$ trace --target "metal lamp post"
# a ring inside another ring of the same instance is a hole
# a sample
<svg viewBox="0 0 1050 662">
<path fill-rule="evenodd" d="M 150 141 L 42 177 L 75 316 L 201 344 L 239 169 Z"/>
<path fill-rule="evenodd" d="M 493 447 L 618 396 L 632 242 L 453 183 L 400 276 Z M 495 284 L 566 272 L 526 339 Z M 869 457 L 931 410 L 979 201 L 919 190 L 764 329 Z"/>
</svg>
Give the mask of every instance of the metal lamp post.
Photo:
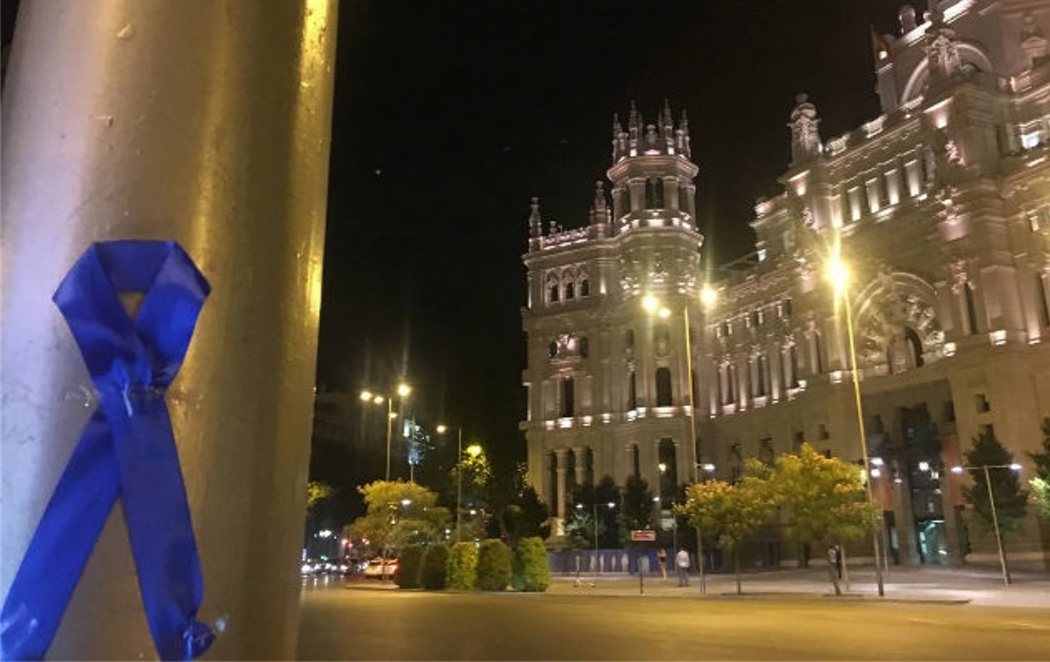
<svg viewBox="0 0 1050 662">
<path fill-rule="evenodd" d="M 848 291 L 849 272 L 835 251 L 828 266 L 828 278 L 833 283 L 836 301 L 841 293 L 846 315 L 849 355 L 855 401 L 856 416 L 865 476 L 866 496 L 870 505 L 875 505 L 869 462 L 869 457 L 866 434 L 863 417 L 863 412 L 851 309 L 852 307 Z M 873 536 L 873 547 L 878 593 L 879 597 L 885 595 L 884 580 L 881 559 L 881 540 L 883 533 L 882 515 L 879 511 L 878 531 Z"/>
<path fill-rule="evenodd" d="M 996 538 L 1003 580 L 1005 585 L 1009 585 L 1011 581 L 1004 549 L 994 496 L 991 486 L 989 469 L 1008 469 L 1014 471 L 1020 471 L 1022 467 L 1018 462 L 1007 465 L 955 466 L 950 470 L 955 474 L 962 474 L 964 470 L 976 471 L 981 469 L 984 474 L 993 521 L 993 525 Z"/>
<path fill-rule="evenodd" d="M 386 461 L 385 480 L 390 481 L 391 463 L 392 421 L 400 415 L 393 411 L 393 397 L 371 391 L 366 389 L 361 392 L 360 398 L 363 402 L 381 405 L 386 401 L 387 407 L 386 452 Z M 412 387 L 404 383 L 400 383 L 395 391 L 399 397 L 399 410 L 404 400 L 411 393 Z"/>
<path fill-rule="evenodd" d="M 689 403 L 688 401 L 689 418 L 691 471 L 690 479 L 694 484 L 700 482 L 701 474 L 697 446 L 695 415 L 695 387 L 692 364 L 691 330 L 689 316 L 689 308 L 687 303 L 682 310 L 683 319 Z M 706 579 L 704 565 L 703 545 L 701 531 L 697 527 L 697 556 L 700 592 L 706 594 Z M 643 307 L 650 313 L 655 313 L 661 318 L 669 318 L 671 314 L 669 309 L 661 306 L 659 300 L 650 295 L 643 299 Z M 706 285 L 701 289 L 700 300 L 706 309 L 713 306 L 717 299 L 717 293 L 710 286 Z M 675 543 L 677 548 L 677 523 L 675 520 Z"/>
</svg>

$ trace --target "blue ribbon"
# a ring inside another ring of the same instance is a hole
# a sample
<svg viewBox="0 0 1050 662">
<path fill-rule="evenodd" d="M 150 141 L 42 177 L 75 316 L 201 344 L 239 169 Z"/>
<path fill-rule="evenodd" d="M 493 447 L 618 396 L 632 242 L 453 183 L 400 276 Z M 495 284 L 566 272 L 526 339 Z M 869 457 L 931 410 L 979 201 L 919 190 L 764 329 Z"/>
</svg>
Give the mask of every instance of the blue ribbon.
<svg viewBox="0 0 1050 662">
<path fill-rule="evenodd" d="M 215 638 L 211 629 L 195 619 L 203 597 L 202 574 L 165 394 L 183 362 L 200 310 L 211 288 L 188 256 L 174 241 L 115 241 L 92 244 L 68 273 L 53 297 L 78 344 L 100 400 L 58 483 L 32 539 L 0 612 L 0 653 L 4 659 L 42 659 L 49 648 L 74 589 L 116 499 L 121 499 L 148 624 L 159 656 L 164 660 L 191 660 L 204 652 Z M 129 319 L 118 296 L 118 292 L 144 292 L 137 318 Z"/>
</svg>

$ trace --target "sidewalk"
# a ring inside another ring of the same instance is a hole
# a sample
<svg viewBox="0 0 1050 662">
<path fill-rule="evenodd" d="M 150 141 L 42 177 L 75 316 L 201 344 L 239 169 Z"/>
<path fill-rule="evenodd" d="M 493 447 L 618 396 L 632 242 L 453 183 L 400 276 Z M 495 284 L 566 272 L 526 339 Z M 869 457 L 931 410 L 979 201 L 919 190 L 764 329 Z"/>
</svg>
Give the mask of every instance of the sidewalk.
<svg viewBox="0 0 1050 662">
<path fill-rule="evenodd" d="M 945 603 L 971 603 L 989 606 L 1025 607 L 1050 609 L 1050 573 L 1012 572 L 1013 584 L 1005 586 L 998 571 L 981 568 L 931 568 L 891 567 L 885 579 L 885 598 L 878 598 L 873 567 L 849 568 L 850 589 L 842 598 L 847 599 Z M 747 573 L 741 576 L 743 596 L 737 596 L 734 574 L 707 574 L 706 593 L 700 594 L 698 575 L 690 575 L 690 587 L 678 588 L 676 578 L 669 573 L 667 580 L 648 575 L 644 579 L 644 595 L 653 597 L 711 599 L 835 599 L 825 567 Z M 581 573 L 578 587 L 575 575 L 556 575 L 547 593 L 559 595 L 639 596 L 639 580 L 637 575 L 608 574 L 597 576 Z"/>
</svg>

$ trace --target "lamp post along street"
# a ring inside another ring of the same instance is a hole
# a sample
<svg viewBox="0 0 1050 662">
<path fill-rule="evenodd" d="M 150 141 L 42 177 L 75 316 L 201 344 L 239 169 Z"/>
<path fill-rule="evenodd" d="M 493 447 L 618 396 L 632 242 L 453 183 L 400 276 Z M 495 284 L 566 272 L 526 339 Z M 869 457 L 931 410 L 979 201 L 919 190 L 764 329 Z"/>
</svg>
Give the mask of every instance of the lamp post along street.
<svg viewBox="0 0 1050 662">
<path fill-rule="evenodd" d="M 850 363 L 855 400 L 857 423 L 863 461 L 864 479 L 868 503 L 875 506 L 865 427 L 863 417 L 863 412 L 851 309 L 852 307 L 848 291 L 845 269 L 837 260 L 833 266 L 833 276 L 837 279 L 834 284 L 837 295 L 838 287 L 842 288 L 842 302 L 846 312 L 847 330 Z M 885 596 L 885 591 L 881 557 L 881 539 L 883 531 L 882 514 L 879 510 L 878 530 L 873 534 L 873 549 L 878 591 L 878 596 Z"/>
<path fill-rule="evenodd" d="M 1020 471 L 1022 467 L 1016 463 L 1006 465 L 982 465 L 978 467 L 970 466 L 956 466 L 951 468 L 951 473 L 960 474 L 965 470 L 974 471 L 979 469 L 983 471 L 985 479 L 989 502 L 997 544 L 1002 576 L 1005 585 L 1010 585 L 1011 581 L 997 513 L 997 509 L 990 479 L 990 469 L 1007 469 L 1013 471 Z"/>
<path fill-rule="evenodd" d="M 457 470 L 457 493 L 456 516 L 456 541 L 461 542 L 461 527 L 462 495 L 462 473 L 463 469 L 462 462 L 462 429 L 460 425 L 457 429 L 457 461 L 458 465 Z"/>
<path fill-rule="evenodd" d="M 995 502 L 990 480 L 989 466 L 984 464 L 983 468 L 993 521 L 993 524 L 996 537 L 1003 579 L 1005 585 L 1011 584 L 1008 568 L 1006 562 Z"/>
<path fill-rule="evenodd" d="M 392 398 L 388 398 L 387 401 L 388 406 L 387 417 L 386 446 L 386 461 L 385 480 L 389 482 L 390 480 L 391 468 L 391 451 L 392 429 L 394 415 L 392 405 Z"/>
<path fill-rule="evenodd" d="M 694 484 L 699 482 L 699 460 L 697 449 L 695 418 L 695 403 L 694 382 L 691 355 L 691 332 L 688 305 L 683 308 L 687 371 L 689 402 L 689 417 L 691 464 L 692 468 L 691 477 Z M 699 576 L 700 592 L 706 594 L 706 582 L 704 562 L 702 536 L 701 531 L 697 527 L 697 560 Z M 675 542 L 677 545 L 677 520 L 675 520 Z"/>
</svg>

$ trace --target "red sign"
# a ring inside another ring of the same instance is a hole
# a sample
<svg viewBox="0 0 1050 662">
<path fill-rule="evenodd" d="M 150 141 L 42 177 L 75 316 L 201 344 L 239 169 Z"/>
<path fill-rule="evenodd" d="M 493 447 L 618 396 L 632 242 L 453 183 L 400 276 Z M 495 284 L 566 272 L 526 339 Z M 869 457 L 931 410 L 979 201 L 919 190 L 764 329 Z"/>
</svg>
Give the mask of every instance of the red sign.
<svg viewBox="0 0 1050 662">
<path fill-rule="evenodd" d="M 631 530 L 631 541 L 656 541 L 656 534 L 655 530 Z"/>
</svg>

